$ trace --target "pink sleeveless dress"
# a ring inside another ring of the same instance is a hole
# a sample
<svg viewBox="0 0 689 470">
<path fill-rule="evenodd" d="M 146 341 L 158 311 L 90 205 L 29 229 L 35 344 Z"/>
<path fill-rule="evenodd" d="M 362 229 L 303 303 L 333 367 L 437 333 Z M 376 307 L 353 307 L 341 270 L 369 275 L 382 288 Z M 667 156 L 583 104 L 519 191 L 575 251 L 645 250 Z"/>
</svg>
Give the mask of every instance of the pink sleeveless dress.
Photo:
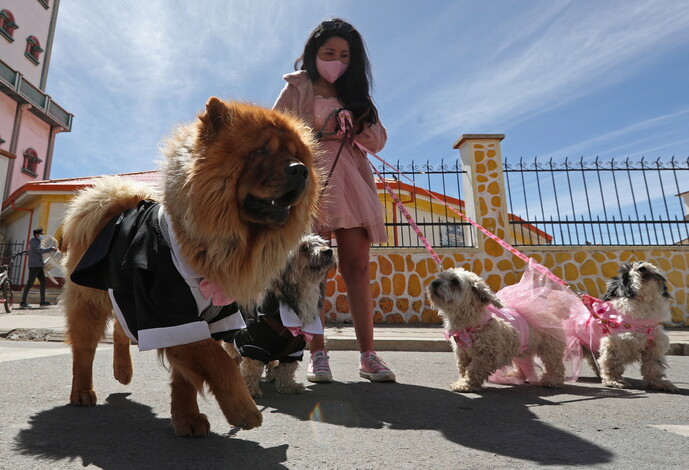
<svg viewBox="0 0 689 470">
<path fill-rule="evenodd" d="M 324 193 L 320 216 L 315 229 L 322 234 L 338 229 L 361 227 L 365 228 L 372 243 L 383 243 L 387 241 L 383 208 L 378 197 L 373 175 L 366 155 L 357 148 L 345 144 Z M 316 95 L 314 106 L 314 128 L 324 133 L 333 132 L 336 128 L 337 120 L 336 116 L 328 120 L 327 127 L 323 128 L 328 115 L 335 109 L 342 106 L 336 98 L 326 98 Z M 321 154 L 319 163 L 327 176 L 330 172 L 341 144 L 341 140 L 327 140 L 320 143 Z"/>
</svg>

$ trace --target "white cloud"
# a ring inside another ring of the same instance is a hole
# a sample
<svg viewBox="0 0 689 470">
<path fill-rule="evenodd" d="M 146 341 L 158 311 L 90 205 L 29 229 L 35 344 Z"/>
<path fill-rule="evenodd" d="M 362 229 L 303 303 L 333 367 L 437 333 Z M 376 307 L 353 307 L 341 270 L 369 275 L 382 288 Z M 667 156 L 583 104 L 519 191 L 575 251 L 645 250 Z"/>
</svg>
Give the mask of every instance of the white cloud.
<svg viewBox="0 0 689 470">
<path fill-rule="evenodd" d="M 459 129 L 503 129 L 617 81 L 632 73 L 645 63 L 654 53 L 670 44 L 671 40 L 689 31 L 689 2 L 673 2 L 656 2 L 624 2 L 624 8 L 618 8 L 621 4 L 597 3 L 588 8 L 567 8 L 551 23 L 531 32 L 521 48 L 511 47 L 508 54 L 501 54 L 477 72 L 448 80 L 419 99 L 427 104 L 421 132 L 426 140 Z M 525 15 L 517 20 L 529 24 L 530 18 Z"/>
<path fill-rule="evenodd" d="M 62 2 L 48 88 L 59 103 L 76 116 L 72 132 L 57 139 L 56 152 L 61 160 L 52 173 L 93 174 L 154 168 L 157 157 L 157 143 L 175 124 L 192 118 L 210 95 L 229 98 L 247 95 L 237 91 L 253 84 L 264 63 L 275 61 L 286 46 L 298 50 L 296 34 L 284 26 L 296 21 L 298 12 L 282 2 L 263 1 L 259 2 L 201 0 L 193 2 L 154 0 L 122 0 L 110 2 L 71 1 Z M 276 84 L 273 94 L 278 90 L 280 75 L 272 77 Z M 305 36 L 307 27 L 300 27 L 299 32 Z"/>
<path fill-rule="evenodd" d="M 637 122 L 624 128 L 606 132 L 593 138 L 578 143 L 574 145 L 559 149 L 549 153 L 556 155 L 568 156 L 580 155 L 592 148 L 598 148 L 597 155 L 613 154 L 617 152 L 631 150 L 625 154 L 631 157 L 639 156 L 665 148 L 672 147 L 689 140 L 685 139 L 665 141 L 662 145 L 656 145 L 663 133 L 668 133 L 664 128 L 678 126 L 686 125 L 689 108 L 676 112 Z M 604 144 L 609 148 L 603 148 Z M 649 142 L 653 143 L 650 147 Z M 619 144 L 620 140 L 624 142 Z"/>
<path fill-rule="evenodd" d="M 210 95 L 245 99 L 269 106 L 283 84 L 279 76 L 289 71 L 310 29 L 323 18 L 334 15 L 346 17 L 364 31 L 374 67 L 376 99 L 391 137 L 388 149 L 399 148 L 401 160 L 417 143 L 442 155 L 460 133 L 506 132 L 518 123 L 626 78 L 674 42 L 686 41 L 689 30 L 689 3 L 660 1 L 601 2 L 592 0 L 523 2 L 497 1 L 491 8 L 469 1 L 416 2 L 383 0 L 366 5 L 342 1 L 202 0 L 194 1 L 164 0 L 96 2 L 72 0 L 62 2 L 47 89 L 57 102 L 76 115 L 72 133 L 58 136 L 53 171 L 74 174 L 149 169 L 157 157 L 156 143 L 177 123 L 192 118 Z M 596 145 L 619 146 L 616 133 L 602 127 Z M 681 141 L 680 137 L 668 135 L 664 143 Z M 634 132 L 622 136 L 631 143 Z M 659 144 L 647 141 L 648 149 Z"/>
</svg>

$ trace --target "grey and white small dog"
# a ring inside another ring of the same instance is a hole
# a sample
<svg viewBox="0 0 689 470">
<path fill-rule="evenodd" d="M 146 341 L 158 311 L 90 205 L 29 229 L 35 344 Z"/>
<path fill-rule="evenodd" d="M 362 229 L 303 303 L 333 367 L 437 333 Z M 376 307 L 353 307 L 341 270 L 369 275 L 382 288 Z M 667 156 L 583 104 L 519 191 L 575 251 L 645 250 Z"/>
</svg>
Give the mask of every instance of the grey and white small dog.
<svg viewBox="0 0 689 470">
<path fill-rule="evenodd" d="M 322 237 L 315 235 L 307 235 L 302 238 L 298 246 L 290 252 L 286 266 L 278 277 L 273 280 L 260 304 L 250 308 L 245 312 L 247 327 L 235 333 L 233 345 L 227 344 L 226 350 L 234 357 L 238 359 L 237 352 L 241 357 L 240 370 L 252 397 L 256 398 L 262 395 L 259 384 L 265 369 L 267 381 L 275 381 L 277 391 L 281 393 L 302 393 L 305 389 L 303 384 L 295 382 L 295 373 L 309 337 L 309 333 L 284 324 L 285 319 L 290 318 L 292 323 L 297 322 L 307 329 L 308 325 L 320 325 L 320 316 L 324 295 L 327 273 L 337 265 L 332 249 Z M 322 324 L 319 332 L 322 333 Z"/>
<path fill-rule="evenodd" d="M 630 384 L 622 377 L 626 366 L 640 361 L 644 386 L 649 389 L 674 393 L 679 392 L 678 388 L 665 377 L 666 362 L 665 355 L 669 347 L 669 339 L 660 322 L 671 321 L 670 306 L 670 295 L 668 291 L 666 278 L 657 267 L 650 263 L 642 261 L 622 264 L 617 275 L 607 282 L 607 290 L 602 300 L 609 302 L 621 316 L 622 321 L 606 325 L 610 333 L 603 336 L 597 351 L 589 351 L 584 342 L 588 360 L 592 367 L 600 376 L 605 386 L 616 388 L 629 388 Z M 597 366 L 593 359 L 592 354 L 598 358 Z"/>
</svg>

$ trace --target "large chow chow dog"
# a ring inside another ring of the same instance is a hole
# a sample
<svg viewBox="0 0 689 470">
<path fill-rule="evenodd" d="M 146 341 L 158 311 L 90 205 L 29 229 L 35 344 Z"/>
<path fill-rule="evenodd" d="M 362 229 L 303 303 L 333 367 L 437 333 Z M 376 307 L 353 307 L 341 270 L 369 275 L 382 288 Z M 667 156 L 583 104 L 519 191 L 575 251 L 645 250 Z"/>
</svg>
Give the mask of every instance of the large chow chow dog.
<svg viewBox="0 0 689 470">
<path fill-rule="evenodd" d="M 73 378 L 70 403 L 89 406 L 97 404 L 92 382 L 92 364 L 96 348 L 114 311 L 117 318 L 114 331 L 114 378 L 126 385 L 131 379 L 130 338 L 137 341 L 140 349 L 158 349 L 171 365 L 171 412 L 173 428 L 178 435 L 207 436 L 210 426 L 206 416 L 198 412 L 197 395 L 205 385 L 212 392 L 229 423 L 249 429 L 261 425 L 262 417 L 250 396 L 236 364 L 215 340 L 224 338 L 224 332 L 244 326 L 236 304 L 251 304 L 284 266 L 289 252 L 309 229 L 316 208 L 320 178 L 314 166 L 314 143 L 309 129 L 298 120 L 278 112 L 249 105 L 211 98 L 195 122 L 180 126 L 164 145 L 162 199 L 152 194 L 151 189 L 110 176 L 79 194 L 69 206 L 64 224 L 65 266 L 70 276 L 64 293 L 69 339 L 73 354 Z"/>
</svg>

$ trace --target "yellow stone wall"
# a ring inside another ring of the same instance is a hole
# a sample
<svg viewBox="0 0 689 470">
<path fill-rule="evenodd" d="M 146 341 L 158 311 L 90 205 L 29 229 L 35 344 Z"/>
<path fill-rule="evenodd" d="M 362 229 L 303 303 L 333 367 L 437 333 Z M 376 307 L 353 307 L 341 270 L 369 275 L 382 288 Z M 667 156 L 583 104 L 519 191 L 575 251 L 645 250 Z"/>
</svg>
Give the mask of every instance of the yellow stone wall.
<svg viewBox="0 0 689 470">
<path fill-rule="evenodd" d="M 689 326 L 689 246 L 657 246 L 651 247 L 603 246 L 533 246 L 518 248 L 521 252 L 547 267 L 557 276 L 566 281 L 572 290 L 598 297 L 602 296 L 608 279 L 616 274 L 621 263 L 638 260 L 645 260 L 659 267 L 667 277 L 672 298 L 672 320 L 674 324 Z M 421 249 L 373 248 L 370 267 L 375 323 L 408 324 L 428 324 L 441 323 L 437 313 L 431 309 L 425 294 L 425 288 L 440 270 L 428 253 Z M 499 143 L 503 135 L 464 136 L 454 147 L 460 150 L 463 167 L 467 171 L 465 185 L 467 215 L 493 233 L 510 243 L 503 175 Z M 437 249 L 443 268 L 460 267 L 473 271 L 484 278 L 494 291 L 519 281 L 525 263 L 493 240 L 479 233 L 476 248 Z M 351 320 L 344 283 L 339 273 L 331 273 L 327 284 L 325 305 L 327 320 L 336 323 Z"/>
<path fill-rule="evenodd" d="M 534 247 L 521 251 L 547 267 L 557 276 L 566 281 L 572 290 L 599 297 L 604 294 L 606 280 L 615 275 L 621 263 L 636 260 L 645 260 L 661 268 L 667 277 L 672 298 L 672 322 L 678 325 L 689 326 L 689 251 L 662 247 L 647 248 L 611 247 L 604 249 L 586 246 L 570 249 L 559 247 Z M 375 323 L 410 324 L 439 324 L 440 320 L 436 312 L 431 309 L 424 292 L 426 287 L 440 270 L 424 250 L 397 250 L 393 252 L 382 250 L 373 250 L 370 263 Z M 461 267 L 475 272 L 484 278 L 494 291 L 518 282 L 525 263 L 508 253 L 492 256 L 473 248 L 462 250 L 444 250 L 439 253 L 444 268 Z M 349 310 L 344 283 L 339 274 L 332 273 L 327 285 L 326 315 L 329 321 L 339 323 L 350 320 Z"/>
</svg>

